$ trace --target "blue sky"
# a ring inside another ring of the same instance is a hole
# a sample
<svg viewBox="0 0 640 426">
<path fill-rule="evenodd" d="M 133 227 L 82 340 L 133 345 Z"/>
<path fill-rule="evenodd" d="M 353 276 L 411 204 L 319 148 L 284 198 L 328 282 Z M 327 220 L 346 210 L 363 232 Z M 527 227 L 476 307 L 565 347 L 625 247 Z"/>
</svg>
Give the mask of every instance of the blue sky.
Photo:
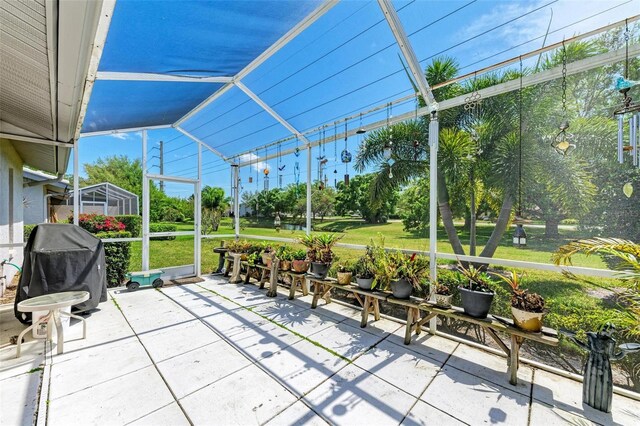
<svg viewBox="0 0 640 426">
<path fill-rule="evenodd" d="M 303 131 L 405 95 L 411 92 L 398 57 L 399 50 L 393 43 L 393 38 L 376 2 L 344 1 L 337 6 L 242 81 L 298 130 Z M 394 3 L 423 68 L 433 56 L 448 55 L 457 58 L 464 74 L 539 47 L 551 18 L 548 44 L 640 13 L 640 2 L 635 1 L 406 1 Z M 226 155 L 237 154 L 288 136 L 289 132 L 235 87 L 185 124 L 183 127 Z M 195 178 L 196 145 L 173 129 L 149 131 L 149 156 L 158 156 L 157 143 L 165 140 L 165 174 Z M 141 159 L 141 138 L 139 133 L 80 138 L 80 164 L 92 163 L 99 157 L 119 154 Z M 262 172 L 266 166 L 270 169 L 270 188 L 278 186 L 277 160 L 257 162 L 241 170 L 243 190 L 263 189 L 264 181 Z M 229 191 L 230 174 L 227 166 L 214 153 L 203 151 L 203 184 L 220 186 Z M 306 152 L 297 158 L 292 155 L 281 160 L 283 185 L 295 182 L 295 161 L 299 162 L 300 180 L 304 182 L 306 174 Z M 330 183 L 334 180 L 334 169 L 341 178 L 345 169 L 334 156 L 344 148 L 342 140 L 336 148 L 333 144 L 325 145 L 324 154 L 329 160 L 327 167 Z M 187 185 L 167 184 L 169 195 L 188 196 L 193 191 Z M 412 102 L 391 111 L 394 115 L 412 109 Z M 383 119 L 385 112 L 365 117 L 365 122 Z M 358 141 L 355 136 L 348 141 L 350 151 L 355 153 Z M 120 44 L 107 40 L 105 55 Z M 157 172 L 158 158 L 150 158 L 151 172 Z M 317 176 L 317 161 L 313 161 L 312 176 Z M 282 149 L 292 148 L 296 142 L 282 144 Z M 127 109 L 126 98 L 121 101 L 123 110 Z M 144 32 L 144 26 L 138 25 L 138 32 Z M 255 158 L 255 152 L 244 158 Z M 264 148 L 256 154 L 264 156 Z M 247 182 L 251 174 L 254 183 Z M 316 147 L 313 157 L 319 156 Z M 335 131 L 329 128 L 327 136 Z M 188 51 L 182 55 L 189 59 Z"/>
</svg>

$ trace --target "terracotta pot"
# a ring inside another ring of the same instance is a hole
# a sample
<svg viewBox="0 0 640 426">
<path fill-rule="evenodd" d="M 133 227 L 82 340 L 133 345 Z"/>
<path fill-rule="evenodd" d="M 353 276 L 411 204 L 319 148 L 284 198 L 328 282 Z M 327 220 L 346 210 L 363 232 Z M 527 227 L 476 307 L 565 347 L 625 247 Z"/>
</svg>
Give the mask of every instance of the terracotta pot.
<svg viewBox="0 0 640 426">
<path fill-rule="evenodd" d="M 352 272 L 337 272 L 337 280 L 338 284 L 342 285 L 346 285 L 351 284 L 352 274 Z"/>
<path fill-rule="evenodd" d="M 395 298 L 402 299 L 406 299 L 410 298 L 413 288 L 410 282 L 404 278 L 400 279 L 401 280 L 392 281 L 390 285 L 392 293 Z"/>
<path fill-rule="evenodd" d="M 435 301 L 436 305 L 443 308 L 447 308 L 451 307 L 451 302 L 453 295 L 447 295 L 435 294 Z"/>
<path fill-rule="evenodd" d="M 490 309 L 494 297 L 494 293 L 489 293 L 470 290 L 462 287 L 458 287 L 460 291 L 464 312 L 468 315 L 477 318 L 486 318 Z"/>
<path fill-rule="evenodd" d="M 533 332 L 540 332 L 543 326 L 542 321 L 544 313 L 528 312 L 517 308 L 511 307 L 512 315 L 515 325 L 520 328 L 526 331 Z"/>
<path fill-rule="evenodd" d="M 279 269 L 282 271 L 289 271 L 291 268 L 291 261 L 285 260 L 281 260 L 280 262 Z"/>
<path fill-rule="evenodd" d="M 302 273 L 307 272 L 307 271 L 309 267 L 309 263 L 305 260 L 293 260 L 292 265 L 294 271 L 298 273 Z"/>
<path fill-rule="evenodd" d="M 373 286 L 373 284 L 374 278 L 356 278 L 356 282 L 358 286 L 362 289 L 367 290 L 371 290 Z"/>
<path fill-rule="evenodd" d="M 324 263 L 320 262 L 311 262 L 310 274 L 311 273 L 316 278 L 323 280 L 325 279 L 328 273 L 331 264 Z"/>
</svg>

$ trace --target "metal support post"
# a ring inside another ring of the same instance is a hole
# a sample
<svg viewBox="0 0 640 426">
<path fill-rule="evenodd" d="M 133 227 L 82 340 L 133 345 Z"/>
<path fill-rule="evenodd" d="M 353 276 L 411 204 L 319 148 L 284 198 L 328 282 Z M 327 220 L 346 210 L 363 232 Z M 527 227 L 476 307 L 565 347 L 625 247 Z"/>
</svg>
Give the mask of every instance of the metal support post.
<svg viewBox="0 0 640 426">
<path fill-rule="evenodd" d="M 202 236 L 201 227 L 202 218 L 201 197 L 202 162 L 202 147 L 200 144 L 196 144 L 198 149 L 197 162 L 197 182 L 195 185 L 195 197 L 194 214 L 195 224 L 194 247 L 195 275 L 200 276 L 201 274 L 201 234 Z M 163 153 L 162 155 L 163 147 L 161 141 L 160 150 L 161 154 L 160 155 L 162 160 Z"/>
<path fill-rule="evenodd" d="M 79 140 L 75 140 L 73 148 L 73 171 L 74 175 L 73 180 L 74 195 L 73 200 L 73 222 L 76 227 L 79 223 L 80 198 L 79 183 Z"/>
<path fill-rule="evenodd" d="M 437 282 L 437 229 L 438 223 L 437 192 L 437 178 L 439 135 L 439 123 L 437 113 L 435 110 L 431 115 L 431 120 L 429 126 L 429 143 L 430 167 L 429 171 L 430 175 L 429 184 L 429 203 L 430 207 L 429 214 L 429 245 L 430 265 L 431 283 Z M 430 333 L 435 334 L 437 326 L 437 321 L 435 318 L 430 321 Z M 430 300 L 435 300 L 434 286 L 430 286 Z"/>
<path fill-rule="evenodd" d="M 149 198 L 150 194 L 147 161 L 147 131 L 142 129 L 142 169 L 143 173 L 142 192 L 143 203 L 142 220 L 142 270 L 145 271 L 149 270 L 149 250 L 150 246 L 149 241 L 149 230 L 150 208 L 150 202 Z"/>
<path fill-rule="evenodd" d="M 307 146 L 307 177 L 306 200 L 306 234 L 310 236 L 312 225 L 312 205 L 311 201 L 312 191 L 312 183 L 311 179 L 312 173 L 312 148 L 309 143 Z"/>
<path fill-rule="evenodd" d="M 239 168 L 238 164 L 232 164 L 233 176 L 233 185 L 234 209 L 235 235 L 236 240 L 240 239 L 239 238 L 240 232 L 240 219 L 239 196 Z"/>
</svg>

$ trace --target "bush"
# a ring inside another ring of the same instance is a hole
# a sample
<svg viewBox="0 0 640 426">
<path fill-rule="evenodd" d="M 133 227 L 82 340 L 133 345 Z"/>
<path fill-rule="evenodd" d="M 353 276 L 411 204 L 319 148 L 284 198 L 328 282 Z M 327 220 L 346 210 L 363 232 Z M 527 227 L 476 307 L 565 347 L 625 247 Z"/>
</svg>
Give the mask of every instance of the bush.
<svg viewBox="0 0 640 426">
<path fill-rule="evenodd" d="M 33 230 L 37 225 L 35 224 L 32 224 L 28 225 L 24 225 L 23 228 L 23 233 L 25 243 L 28 239 L 30 235 Z"/>
<path fill-rule="evenodd" d="M 158 232 L 177 232 L 177 225 L 172 224 L 156 223 L 149 223 L 149 230 L 151 233 Z M 150 239 L 157 240 L 175 240 L 176 236 L 165 236 L 161 237 L 153 237 Z"/>
<path fill-rule="evenodd" d="M 119 215 L 114 218 L 122 223 L 123 223 L 125 227 L 125 231 L 129 232 L 133 238 L 137 238 L 141 237 L 142 218 L 138 215 Z"/>
<path fill-rule="evenodd" d="M 121 285 L 125 279 L 129 269 L 130 251 L 131 242 L 108 242 L 104 244 L 106 261 L 107 283 L 107 287 L 116 287 Z M 113 231 L 109 232 L 100 232 L 95 234 L 97 238 L 103 239 L 110 238 L 127 238 L 131 237 L 131 233 L 124 231 Z"/>
<path fill-rule="evenodd" d="M 97 214 L 79 214 L 79 226 L 93 234 L 100 232 L 110 232 L 125 231 L 125 225 L 112 216 L 108 216 Z M 70 215 L 68 222 L 73 224 L 73 217 Z"/>
</svg>

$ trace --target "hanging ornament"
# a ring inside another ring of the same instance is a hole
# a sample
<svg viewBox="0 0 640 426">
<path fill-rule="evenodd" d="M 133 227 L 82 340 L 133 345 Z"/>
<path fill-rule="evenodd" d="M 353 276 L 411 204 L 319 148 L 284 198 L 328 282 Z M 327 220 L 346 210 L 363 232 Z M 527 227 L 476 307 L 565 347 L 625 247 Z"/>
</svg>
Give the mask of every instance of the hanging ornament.
<svg viewBox="0 0 640 426">
<path fill-rule="evenodd" d="M 569 122 L 567 116 L 566 100 L 567 72 L 566 66 L 567 62 L 566 48 L 563 40 L 562 51 L 562 79 L 561 83 L 562 95 L 562 108 L 563 118 L 559 126 L 560 131 L 556 134 L 551 143 L 551 147 L 559 154 L 565 156 L 575 149 L 576 145 L 572 143 L 574 135 L 568 132 L 569 126 Z"/>
<path fill-rule="evenodd" d="M 345 132 L 344 141 L 345 145 L 343 150 L 341 153 L 341 160 L 343 163 L 347 163 L 351 162 L 352 158 L 352 154 L 348 151 L 348 136 L 347 127 L 347 123 L 345 120 Z"/>
<path fill-rule="evenodd" d="M 389 102 L 387 109 L 387 127 L 389 134 L 389 138 L 383 149 L 383 156 L 385 160 L 389 160 L 392 156 L 393 136 L 393 129 L 390 125 L 392 104 Z"/>
<path fill-rule="evenodd" d="M 362 119 L 362 113 L 360 113 L 360 118 L 359 127 L 357 131 L 356 130 L 356 134 L 362 134 L 366 133 L 366 131 L 363 126 Z"/>
<path fill-rule="evenodd" d="M 349 187 L 349 174 L 345 174 L 344 178 L 344 182 L 345 186 Z"/>
<path fill-rule="evenodd" d="M 389 169 L 389 173 L 388 176 L 390 179 L 393 178 L 392 168 L 390 165 Z"/>
<path fill-rule="evenodd" d="M 517 186 L 518 190 L 518 206 L 516 214 L 516 228 L 513 237 L 513 244 L 515 247 L 522 248 L 526 246 L 526 233 L 522 224 L 522 181 L 523 183 L 522 174 L 522 145 L 523 123 L 523 101 L 522 97 L 523 89 L 523 77 L 522 60 L 520 60 L 520 85 L 518 93 L 519 109 L 519 121 L 518 154 L 518 182 Z"/>
<path fill-rule="evenodd" d="M 622 105 L 613 112 L 614 117 L 618 117 L 618 163 L 624 164 L 624 152 L 630 152 L 633 166 L 640 167 L 640 132 L 640 103 L 636 102 L 628 95 L 629 90 L 634 86 L 640 84 L 640 82 L 628 80 L 629 60 L 629 53 L 628 49 L 630 34 L 628 23 L 627 21 L 624 35 L 626 51 L 625 64 L 625 73 L 624 77 L 618 77 L 615 87 L 623 96 L 623 100 Z M 629 143 L 625 146 L 624 135 L 624 121 L 626 115 L 630 115 L 628 120 L 629 130 Z"/>
<path fill-rule="evenodd" d="M 629 182 L 623 186 L 623 192 L 626 197 L 629 198 L 632 196 L 633 192 L 633 187 L 631 183 Z"/>
</svg>

